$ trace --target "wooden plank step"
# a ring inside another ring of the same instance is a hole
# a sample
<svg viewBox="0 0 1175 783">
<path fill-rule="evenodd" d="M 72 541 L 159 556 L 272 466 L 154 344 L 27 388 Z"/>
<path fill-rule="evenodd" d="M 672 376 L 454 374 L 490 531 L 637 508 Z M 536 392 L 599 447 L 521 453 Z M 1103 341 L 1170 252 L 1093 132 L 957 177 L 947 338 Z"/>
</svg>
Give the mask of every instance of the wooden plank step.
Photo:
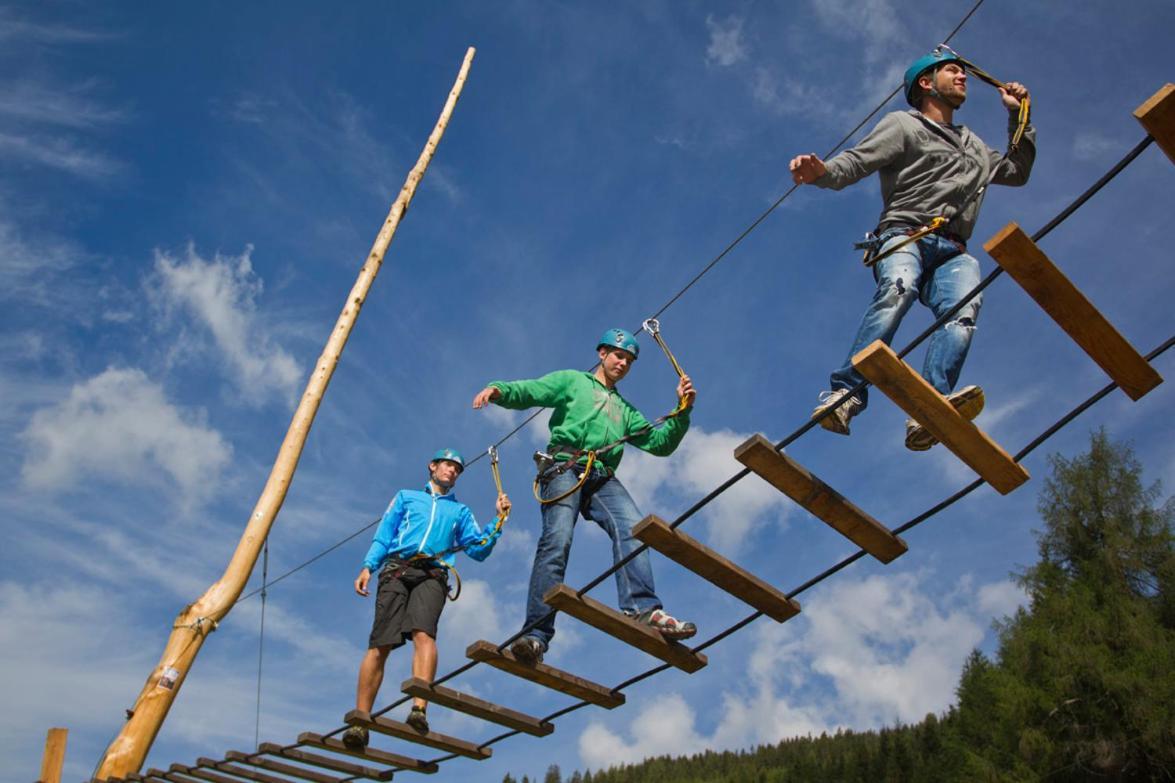
<svg viewBox="0 0 1175 783">
<path fill-rule="evenodd" d="M 520 662 L 507 650 L 499 652 L 496 644 L 480 639 L 467 647 L 466 656 L 535 683 L 607 709 L 612 709 L 626 703 L 624 694 L 615 692 L 604 686 L 542 663 L 531 665 Z"/>
<path fill-rule="evenodd" d="M 156 773 L 152 776 L 170 783 L 200 783 L 200 780 L 170 771 L 164 772 L 153 768 L 149 773 Z"/>
<path fill-rule="evenodd" d="M 852 503 L 789 456 L 776 450 L 771 442 L 761 434 L 756 434 L 735 449 L 734 455 L 736 459 L 812 514 L 852 541 L 882 563 L 888 563 L 906 552 L 908 547 L 904 540 L 892 533 L 887 527 Z"/>
<path fill-rule="evenodd" d="M 688 673 L 693 673 L 704 667 L 708 662 L 705 655 L 693 652 L 682 643 L 665 639 L 659 632 L 642 623 L 587 596 L 581 596 L 565 584 L 557 584 L 542 597 L 545 603 Z"/>
<path fill-rule="evenodd" d="M 332 737 L 328 738 L 315 733 L 305 732 L 298 736 L 298 743 L 333 751 L 354 757 L 392 766 L 405 770 L 428 774 L 435 774 L 439 769 L 437 764 L 416 759 L 374 748 L 369 746 L 363 750 L 355 750 L 346 746 L 341 740 Z"/>
<path fill-rule="evenodd" d="M 202 767 L 211 767 L 220 772 L 261 783 L 290 783 L 289 779 L 278 777 L 235 765 L 207 758 L 199 758 L 196 763 Z"/>
<path fill-rule="evenodd" d="M 344 723 L 361 726 L 373 731 L 476 760 L 484 760 L 492 756 L 492 748 L 480 748 L 474 743 L 434 732 L 421 733 L 407 724 L 382 717 L 372 717 L 367 711 L 353 710 L 344 715 Z"/>
<path fill-rule="evenodd" d="M 932 434 L 945 446 L 1002 494 L 1007 494 L 1029 480 L 1029 473 L 999 446 L 960 413 L 909 365 L 904 362 L 886 345 L 878 339 L 851 359 L 854 367 Z"/>
<path fill-rule="evenodd" d="M 276 743 L 261 743 L 258 748 L 260 752 L 315 766 L 356 777 L 361 777 L 378 781 L 386 781 L 391 780 L 394 774 L 393 770 L 383 770 L 365 766 L 344 760 L 307 752 L 299 749 L 288 748 Z"/>
<path fill-rule="evenodd" d="M 173 764 L 169 767 L 172 771 L 184 773 L 192 777 L 208 783 L 241 783 L 241 779 L 231 777 L 197 767 L 187 767 L 177 764 Z"/>
<path fill-rule="evenodd" d="M 150 783 L 177 783 L 177 778 L 179 783 L 185 783 L 181 776 L 175 776 L 175 778 L 168 777 L 169 773 L 155 768 L 150 768 L 144 773 L 145 777 L 142 779 Z M 118 779 L 111 779 L 110 783 Z M 283 781 L 283 783 L 288 783 L 288 781 Z"/>
<path fill-rule="evenodd" d="M 1167 83 L 1133 112 L 1134 116 L 1165 153 L 1172 163 L 1175 163 L 1175 84 Z"/>
<path fill-rule="evenodd" d="M 554 732 L 554 725 L 531 716 L 440 685 L 433 685 L 420 678 L 413 677 L 404 681 L 400 687 L 403 693 L 500 725 L 535 736 L 546 736 Z"/>
<path fill-rule="evenodd" d="M 238 751 L 229 751 L 225 754 L 225 758 L 265 770 L 274 772 L 291 777 L 298 778 L 315 783 L 343 783 L 344 779 L 309 769 L 265 758 L 259 758 L 255 755 Z"/>
<path fill-rule="evenodd" d="M 681 531 L 670 527 L 665 521 L 655 515 L 648 515 L 633 528 L 633 536 L 671 559 L 745 602 L 778 622 L 783 622 L 801 612 L 800 604 L 765 581 L 736 565 Z"/>
<path fill-rule="evenodd" d="M 1037 303 L 1110 377 L 1131 399 L 1138 400 L 1164 380 L 1090 301 L 1013 221 L 985 243 L 984 248 Z"/>
</svg>

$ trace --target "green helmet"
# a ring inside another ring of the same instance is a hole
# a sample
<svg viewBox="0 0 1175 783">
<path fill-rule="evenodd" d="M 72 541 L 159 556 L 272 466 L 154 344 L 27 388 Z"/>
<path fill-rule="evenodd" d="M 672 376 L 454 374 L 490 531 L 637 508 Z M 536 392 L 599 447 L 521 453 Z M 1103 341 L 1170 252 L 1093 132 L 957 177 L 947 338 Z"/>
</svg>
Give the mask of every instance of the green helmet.
<svg viewBox="0 0 1175 783">
<path fill-rule="evenodd" d="M 626 351 L 632 354 L 634 359 L 638 357 L 640 348 L 635 336 L 627 330 L 619 328 L 612 328 L 605 331 L 601 337 L 597 345 L 597 349 L 602 348 L 618 348 Z"/>
<path fill-rule="evenodd" d="M 962 64 L 966 64 L 958 55 L 951 50 L 938 47 L 930 53 L 919 58 L 906 69 L 904 77 L 904 89 L 907 103 L 914 108 L 919 108 L 919 104 L 915 97 L 918 79 L 926 72 L 952 62 Z"/>
<path fill-rule="evenodd" d="M 447 460 L 456 463 L 459 468 L 459 472 L 463 472 L 465 465 L 462 455 L 454 449 L 445 448 L 437 451 L 430 462 L 435 462 L 443 460 Z"/>
</svg>

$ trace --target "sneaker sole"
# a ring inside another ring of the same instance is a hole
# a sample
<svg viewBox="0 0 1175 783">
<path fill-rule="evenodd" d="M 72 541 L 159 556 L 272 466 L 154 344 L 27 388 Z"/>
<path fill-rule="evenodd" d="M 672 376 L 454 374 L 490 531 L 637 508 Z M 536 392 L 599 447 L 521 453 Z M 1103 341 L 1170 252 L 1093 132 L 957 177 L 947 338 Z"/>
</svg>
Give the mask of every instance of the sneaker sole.
<svg viewBox="0 0 1175 783">
<path fill-rule="evenodd" d="M 819 425 L 824 429 L 836 434 L 849 435 L 849 426 L 846 424 L 842 424 L 840 419 L 835 412 L 819 420 Z M 814 419 L 829 409 L 830 406 L 824 406 L 814 409 L 810 417 Z"/>
<path fill-rule="evenodd" d="M 531 645 L 519 642 L 511 644 L 510 651 L 514 658 L 521 663 L 528 665 L 534 665 L 542 662 L 543 655 L 541 651 L 536 653 Z"/>
<path fill-rule="evenodd" d="M 957 412 L 969 421 L 977 417 L 983 410 L 985 403 L 985 396 L 981 387 L 975 386 L 969 386 L 959 391 L 949 400 Z M 915 451 L 924 451 L 928 450 L 938 443 L 938 439 L 920 425 L 916 429 L 907 434 L 905 444 L 908 449 Z"/>
</svg>

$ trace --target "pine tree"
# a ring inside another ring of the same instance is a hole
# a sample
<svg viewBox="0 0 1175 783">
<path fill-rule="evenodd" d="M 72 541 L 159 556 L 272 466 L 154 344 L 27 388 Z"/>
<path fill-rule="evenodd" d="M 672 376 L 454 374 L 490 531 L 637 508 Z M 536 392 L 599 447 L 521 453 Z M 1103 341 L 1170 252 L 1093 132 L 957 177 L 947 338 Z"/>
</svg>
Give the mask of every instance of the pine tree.
<svg viewBox="0 0 1175 783">
<path fill-rule="evenodd" d="M 549 766 L 544 778 L 543 783 L 562 783 L 561 771 L 557 764 L 553 764 Z"/>
</svg>

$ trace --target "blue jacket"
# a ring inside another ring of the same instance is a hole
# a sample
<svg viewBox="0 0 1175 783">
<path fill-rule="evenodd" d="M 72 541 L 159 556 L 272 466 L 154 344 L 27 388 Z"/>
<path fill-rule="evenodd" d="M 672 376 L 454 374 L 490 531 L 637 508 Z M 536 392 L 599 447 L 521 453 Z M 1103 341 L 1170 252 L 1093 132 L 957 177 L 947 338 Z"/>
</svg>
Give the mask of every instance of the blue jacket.
<svg viewBox="0 0 1175 783">
<path fill-rule="evenodd" d="M 374 574 L 389 556 L 407 560 L 417 554 L 435 555 L 453 547 L 463 546 L 465 553 L 475 560 L 482 561 L 489 556 L 502 530 L 495 525 L 491 534 L 483 532 L 469 508 L 457 500 L 454 493 L 439 495 L 433 494 L 431 482 L 422 490 L 401 490 L 396 494 L 382 518 L 364 561 L 364 566 Z M 454 554 L 450 553 L 441 558 L 448 566 L 453 564 Z"/>
</svg>

